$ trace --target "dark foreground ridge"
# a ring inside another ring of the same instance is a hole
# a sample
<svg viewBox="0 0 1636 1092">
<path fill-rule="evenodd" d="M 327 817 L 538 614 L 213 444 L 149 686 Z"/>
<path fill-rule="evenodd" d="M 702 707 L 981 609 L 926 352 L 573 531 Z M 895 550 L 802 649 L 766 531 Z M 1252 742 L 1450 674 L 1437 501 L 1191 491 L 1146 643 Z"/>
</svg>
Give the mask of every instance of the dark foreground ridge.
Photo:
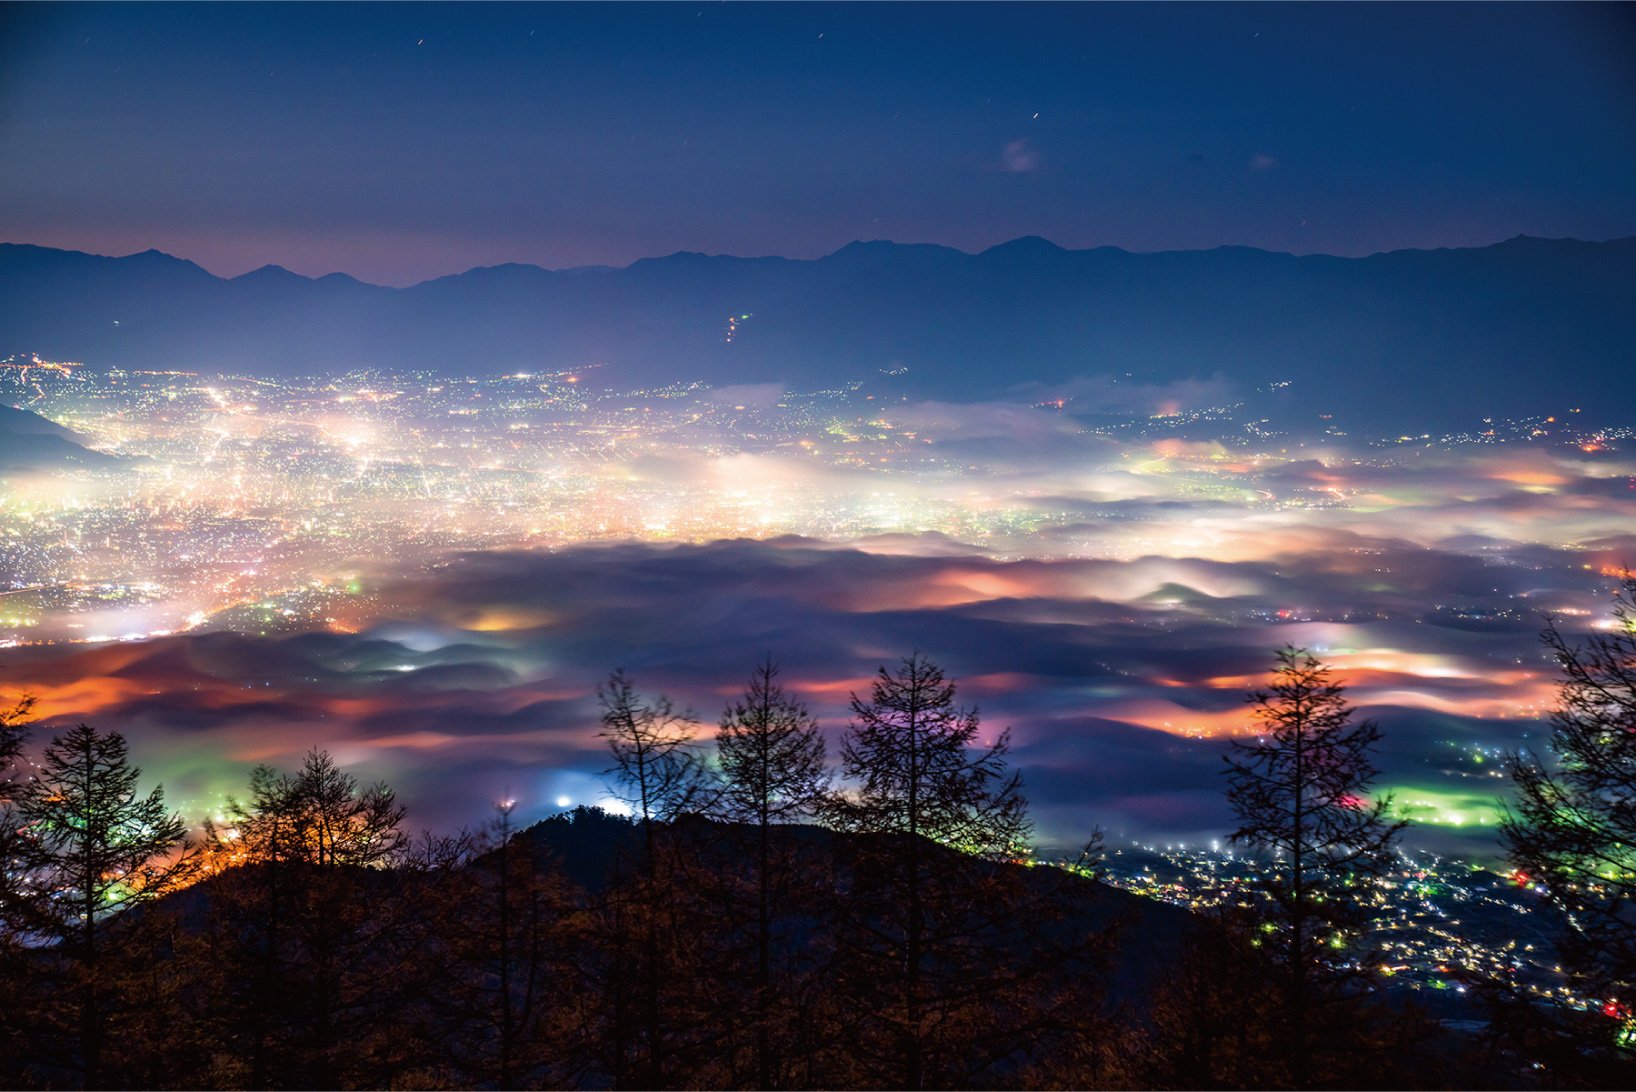
<svg viewBox="0 0 1636 1092">
<path fill-rule="evenodd" d="M 690 817 L 663 826 L 650 859 L 640 824 L 584 807 L 513 834 L 507 847 L 427 843 L 407 864 L 390 869 L 291 861 L 234 866 L 119 918 L 107 929 L 96 987 L 110 1021 L 97 1084 L 108 1087 L 591 1087 L 753 1087 L 753 949 L 744 925 L 753 828 Z M 925 842 L 934 952 L 907 1012 L 893 954 L 893 911 L 876 899 L 897 854 L 889 839 L 794 825 L 775 828 L 774 856 L 789 863 L 774 951 L 780 1007 L 773 1026 L 776 1087 L 901 1087 L 900 1063 L 892 1048 L 906 1019 L 922 1023 L 927 1087 L 1191 1087 L 1212 1074 L 1252 1086 L 1280 1083 L 1269 1013 L 1272 969 L 1235 927 L 1119 891 L 1069 869 L 988 862 Z M 59 952 L 39 949 L 16 953 L 4 1080 L 11 1087 L 78 1087 L 82 1077 L 69 1017 L 83 987 Z M 1370 1087 L 1438 1087 L 1455 1078 L 1436 1057 L 1459 1052 L 1464 1041 L 1403 1009 L 1350 1008 L 1352 1061 L 1371 1058 Z M 657 990 L 657 1022 L 645 1010 L 647 988 Z M 1383 1038 L 1407 1052 L 1388 1056 Z"/>
</svg>

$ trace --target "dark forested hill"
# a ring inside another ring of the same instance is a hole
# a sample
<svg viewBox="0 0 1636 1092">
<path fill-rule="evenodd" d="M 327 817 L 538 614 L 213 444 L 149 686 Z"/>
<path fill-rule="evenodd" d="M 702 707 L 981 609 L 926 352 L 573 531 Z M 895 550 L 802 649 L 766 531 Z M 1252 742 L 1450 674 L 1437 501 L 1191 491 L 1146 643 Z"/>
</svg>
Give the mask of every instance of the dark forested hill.
<svg viewBox="0 0 1636 1092">
<path fill-rule="evenodd" d="M 1486 248 L 1383 253 L 1360 259 L 1280 254 L 1245 248 L 1136 254 L 1114 248 L 1068 251 L 1039 238 L 1021 238 L 974 255 L 939 246 L 860 242 L 813 261 L 675 254 L 616 269 L 549 271 L 523 264 L 481 268 L 402 289 L 366 285 L 338 273 L 312 280 L 272 266 L 228 280 L 153 250 L 117 259 L 16 244 L 0 246 L 0 353 L 29 351 L 96 364 L 307 375 L 369 366 L 476 374 L 608 364 L 598 375 L 617 388 L 698 378 L 714 383 L 780 382 L 807 389 L 905 366 L 909 390 L 953 399 L 989 397 L 1024 383 L 1060 384 L 1076 376 L 1130 374 L 1146 382 L 1221 374 L 1244 390 L 1287 379 L 1301 408 L 1403 425 L 1585 405 L 1618 417 L 1636 410 L 1636 384 L 1627 383 L 1636 310 L 1636 238 L 1600 243 L 1518 237 Z"/>
<path fill-rule="evenodd" d="M 38 415 L 0 404 L 0 476 L 16 473 L 69 468 L 89 468 L 112 465 L 118 461 L 115 457 L 87 449 L 79 444 L 74 433 Z"/>
<path fill-rule="evenodd" d="M 13 944 L 0 967 L 15 1003 L 4 1010 L 0 1073 L 9 1087 L 255 1088 L 676 1087 L 904 1088 L 1284 1087 L 1275 965 L 1244 925 L 1138 898 L 1069 871 L 968 857 L 932 843 L 804 826 L 775 826 L 767 851 L 774 898 L 758 912 L 753 877 L 756 829 L 690 817 L 652 828 L 582 807 L 519 832 L 506 844 L 426 839 L 394 869 L 286 858 L 232 865 L 233 839 L 213 861 L 224 868 L 188 887 L 101 921 L 96 946 Z M 1373 1087 L 1508 1087 L 1491 1057 L 1473 1071 L 1466 1041 L 1437 1029 L 1418 1009 L 1326 992 L 1325 1056 L 1341 1075 L 1367 1070 Z M 906 1083 L 901 1076 L 910 1049 L 928 1078 Z M 762 911 L 770 928 L 759 956 L 754 923 Z M 756 1076 L 764 1050 L 774 1077 Z"/>
<path fill-rule="evenodd" d="M 1144 996 L 1174 961 L 1184 939 L 1199 927 L 1192 914 L 1180 908 L 1145 898 L 1058 868 L 1028 868 L 1015 864 L 991 865 L 928 842 L 928 851 L 948 870 L 998 870 L 1014 874 L 1026 894 L 1023 899 L 1038 913 L 1049 905 L 1063 934 L 1105 935 L 1113 945 L 1107 987 L 1110 997 L 1123 1002 Z M 519 834 L 519 842 L 529 846 L 542 867 L 559 869 L 576 886 L 599 895 L 628 874 L 640 852 L 640 828 L 625 819 L 581 807 L 536 824 Z M 733 872 L 749 840 L 751 829 L 690 817 L 678 826 L 695 862 L 718 876 Z M 777 850 L 815 866 L 855 851 L 861 836 L 842 834 L 817 825 L 776 826 L 773 833 Z M 1018 958 L 1031 943 L 1038 945 L 1037 922 L 1017 921 L 1014 935 L 1001 940 Z"/>
</svg>

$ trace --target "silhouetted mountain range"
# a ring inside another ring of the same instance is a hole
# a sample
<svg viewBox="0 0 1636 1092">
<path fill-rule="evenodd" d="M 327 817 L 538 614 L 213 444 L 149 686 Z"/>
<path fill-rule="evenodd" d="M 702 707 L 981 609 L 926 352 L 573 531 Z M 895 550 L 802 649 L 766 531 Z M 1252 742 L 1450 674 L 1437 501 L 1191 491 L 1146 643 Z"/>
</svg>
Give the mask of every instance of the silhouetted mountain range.
<svg viewBox="0 0 1636 1092">
<path fill-rule="evenodd" d="M 740 258 L 682 252 L 620 268 L 550 271 L 524 264 L 481 268 L 400 289 L 365 284 L 339 273 L 312 280 L 272 265 L 230 280 L 153 250 L 117 259 L 12 243 L 0 246 L 0 353 L 27 351 L 94 364 L 274 375 L 317 374 L 369 367 L 468 375 L 557 370 L 605 362 L 597 381 L 620 389 L 697 378 L 716 384 L 777 382 L 808 390 L 905 366 L 904 391 L 953 399 L 989 398 L 1038 382 L 1048 389 L 1080 376 L 1129 375 L 1145 383 L 1221 374 L 1245 394 L 1276 380 L 1294 380 L 1284 397 L 1295 410 L 1396 427 L 1570 409 L 1622 419 L 1636 409 L 1636 385 L 1626 382 L 1636 321 L 1636 238 L 1599 243 L 1519 237 L 1485 248 L 1380 253 L 1366 258 L 1295 256 L 1246 248 L 1136 254 L 1109 247 L 1071 252 L 1040 238 L 1021 238 L 974 255 L 939 246 L 857 241 L 822 259 Z M 726 320 L 744 315 L 730 341 Z"/>
</svg>

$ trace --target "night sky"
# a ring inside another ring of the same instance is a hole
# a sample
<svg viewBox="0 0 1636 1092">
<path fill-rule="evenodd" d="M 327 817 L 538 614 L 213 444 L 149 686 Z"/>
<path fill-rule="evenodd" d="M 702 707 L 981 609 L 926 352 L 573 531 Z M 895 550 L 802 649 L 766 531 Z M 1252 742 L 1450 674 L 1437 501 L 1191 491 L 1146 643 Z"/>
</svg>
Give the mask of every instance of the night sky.
<svg viewBox="0 0 1636 1092">
<path fill-rule="evenodd" d="M 128 5 L 7 5 L 0 21 L 0 237 L 116 255 L 156 246 L 229 276 L 272 262 L 312 276 L 335 270 L 394 285 L 508 260 L 557 267 L 625 262 L 678 250 L 816 257 L 857 238 L 933 242 L 974 250 L 1029 233 L 1072 247 L 1203 248 L 1226 244 L 1355 255 L 1391 248 L 1482 245 L 1520 233 L 1602 240 L 1636 233 L 1636 16 L 1622 5 L 770 5 Z"/>
<path fill-rule="evenodd" d="M 1581 636 L 1604 621 L 1610 581 L 1636 561 L 1636 455 L 1616 398 L 1527 407 L 1517 419 L 1480 409 L 1505 370 L 1462 332 L 1520 330 L 1544 374 L 1595 371 L 1573 355 L 1576 335 L 1623 345 L 1628 248 L 1521 243 L 1455 277 L 1386 270 L 1376 297 L 1314 273 L 1315 296 L 1273 287 L 1219 313 L 1221 343 L 1183 353 L 1161 336 L 1200 310 L 1189 285 L 1145 299 L 1149 339 L 1124 336 L 1126 316 L 1076 306 L 1039 312 L 1084 331 L 1057 359 L 1028 359 L 1024 343 L 958 360 L 1019 384 L 973 403 L 955 388 L 902 386 L 890 339 L 935 328 L 956 304 L 930 302 L 926 281 L 877 273 L 856 249 L 859 283 L 901 286 L 805 334 L 859 336 L 806 388 L 744 355 L 791 316 L 738 300 L 736 288 L 665 320 L 613 287 L 590 315 L 651 335 L 671 373 L 651 390 L 619 387 L 634 372 L 624 351 L 527 344 L 528 369 L 497 376 L 480 339 L 440 353 L 438 373 L 356 365 L 319 310 L 254 311 L 251 301 L 337 299 L 334 311 L 383 344 L 435 291 L 320 290 L 271 273 L 211 295 L 221 311 L 190 341 L 176 299 L 97 287 L 146 275 L 171 285 L 176 262 L 95 263 L 12 249 L 114 348 L 68 356 L 73 338 L 1 329 L 15 403 L 130 461 L 0 484 L 0 581 L 37 582 L 0 614 L 1 698 L 13 689 L 39 697 L 40 739 L 80 719 L 130 734 L 137 756 L 192 818 L 239 792 L 259 761 L 292 769 L 310 746 L 402 790 L 417 825 L 481 823 L 498 793 L 520 800 L 519 820 L 608 800 L 595 685 L 617 666 L 697 713 L 706 737 L 752 664 L 769 653 L 810 704 L 835 752 L 850 704 L 879 666 L 919 648 L 958 679 L 990 731 L 1011 728 L 1042 839 L 1068 845 L 1099 824 L 1119 838 L 1216 838 L 1231 828 L 1219 775 L 1226 738 L 1244 730 L 1245 698 L 1285 642 L 1312 648 L 1342 672 L 1360 708 L 1386 728 L 1380 788 L 1416 819 L 1418 843 L 1488 860 L 1507 750 L 1538 744 L 1557 683 L 1538 628 L 1559 615 Z M 270 263 L 400 286 L 498 262 L 596 266 L 682 251 L 817 258 L 858 239 L 940 243 L 973 252 L 1023 235 L 1140 251 L 1233 245 L 1346 256 L 1404 247 L 1485 246 L 1515 236 L 1636 237 L 1636 7 L 1614 5 L 11 5 L 0 8 L 0 240 L 117 255 L 157 248 L 233 277 Z M 1428 382 L 1404 394 L 1404 419 L 1368 435 L 1327 411 L 1299 435 L 1266 427 L 1294 382 L 1327 389 L 1346 358 L 1318 344 L 1298 373 L 1257 370 L 1316 324 L 1342 342 L 1350 322 L 1400 348 Z M 572 296 L 492 289 L 517 271 L 458 281 L 474 329 L 536 301 L 548 318 Z M 289 319 L 288 360 L 260 377 L 236 353 L 262 314 L 319 315 L 316 333 Z M 1483 271 L 1530 266 L 1574 307 L 1518 305 L 1538 299 Z M 1447 419 L 1450 433 L 1399 434 L 1412 411 Z M 593 286 L 641 278 L 586 275 L 532 280 Z M 1009 261 L 1057 261 L 1049 247 L 1011 248 Z M 686 361 L 724 364 L 707 387 Z M 162 359 L 124 357 L 140 334 Z"/>
</svg>

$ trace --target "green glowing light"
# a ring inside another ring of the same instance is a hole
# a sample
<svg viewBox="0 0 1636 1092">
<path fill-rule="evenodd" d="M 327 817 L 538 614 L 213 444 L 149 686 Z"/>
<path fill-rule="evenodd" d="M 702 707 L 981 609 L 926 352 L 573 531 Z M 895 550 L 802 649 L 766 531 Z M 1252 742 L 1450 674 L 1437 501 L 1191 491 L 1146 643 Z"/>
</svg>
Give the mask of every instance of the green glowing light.
<svg viewBox="0 0 1636 1092">
<path fill-rule="evenodd" d="M 1466 827 L 1479 828 L 1497 825 L 1501 817 L 1498 803 L 1492 795 L 1473 792 L 1463 792 L 1417 786 L 1404 786 L 1393 789 L 1393 815 L 1421 825 L 1459 828 Z"/>
</svg>

